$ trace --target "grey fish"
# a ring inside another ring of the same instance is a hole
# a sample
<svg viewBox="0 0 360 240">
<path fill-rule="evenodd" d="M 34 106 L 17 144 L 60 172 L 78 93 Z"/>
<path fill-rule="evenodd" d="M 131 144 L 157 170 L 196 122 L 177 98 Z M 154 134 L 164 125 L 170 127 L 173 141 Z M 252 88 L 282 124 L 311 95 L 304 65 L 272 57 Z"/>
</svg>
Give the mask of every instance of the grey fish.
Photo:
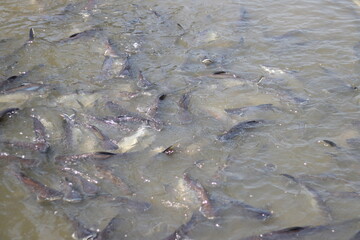
<svg viewBox="0 0 360 240">
<path fill-rule="evenodd" d="M 67 38 L 56 41 L 55 43 L 66 43 L 83 38 L 90 38 L 95 37 L 98 33 L 102 31 L 102 29 L 100 28 L 93 28 L 95 29 L 91 29 L 80 32 L 73 34 L 68 37 Z"/>
<path fill-rule="evenodd" d="M 55 157 L 55 161 L 60 162 L 73 162 L 79 160 L 105 160 L 114 156 L 118 155 L 119 154 L 108 152 L 95 152 L 93 153 L 88 153 L 73 155 L 67 155 L 59 156 Z"/>
<path fill-rule="evenodd" d="M 30 83 L 30 82 L 28 83 L 22 83 L 21 85 L 8 89 L 6 89 L 0 92 L 3 94 L 10 94 L 21 91 L 36 91 L 45 86 L 42 84 L 34 83 Z"/>
<path fill-rule="evenodd" d="M 156 98 L 154 102 L 148 109 L 146 113 L 149 117 L 153 119 L 157 119 L 157 115 L 159 107 L 160 102 L 164 100 L 165 99 L 167 95 L 163 93 L 161 94 L 159 94 Z"/>
<path fill-rule="evenodd" d="M 359 148 L 360 146 L 360 138 L 348 138 L 350 139 L 346 139 L 347 144 L 353 148 Z"/>
<path fill-rule="evenodd" d="M 360 231 L 359 231 L 350 239 L 348 240 L 360 240 Z"/>
<path fill-rule="evenodd" d="M 41 201 L 53 201 L 62 199 L 63 195 L 64 194 L 54 189 L 50 188 L 43 184 L 25 175 L 24 173 L 20 172 L 21 173 L 17 173 L 17 177 L 29 188 L 36 194 L 38 200 Z"/>
<path fill-rule="evenodd" d="M 258 127 L 263 126 L 268 122 L 264 120 L 249 120 L 251 121 L 246 121 L 238 123 L 225 133 L 218 136 L 217 139 L 221 141 L 225 141 L 230 140 L 244 133 L 250 129 Z"/>
<path fill-rule="evenodd" d="M 137 86 L 140 88 L 145 89 L 147 89 L 154 86 L 154 84 L 149 81 L 143 76 L 142 71 L 139 71 L 138 78 Z"/>
<path fill-rule="evenodd" d="M 183 178 L 191 190 L 194 191 L 197 197 L 199 202 L 201 203 L 200 210 L 200 211 L 206 218 L 211 219 L 215 218 L 215 211 L 212 203 L 207 192 L 203 186 L 196 180 L 192 179 L 190 175 L 188 173 L 184 173 Z"/>
<path fill-rule="evenodd" d="M 311 226 L 296 226 L 282 229 L 258 235 L 248 237 L 244 238 L 241 238 L 241 240 L 290 240 L 305 239 L 309 239 L 306 237 L 312 236 L 316 234 L 322 234 L 322 236 L 316 235 L 316 239 L 330 239 L 326 237 L 331 237 L 331 239 L 343 239 L 340 234 L 344 234 L 344 231 L 354 231 L 354 228 L 358 228 L 360 219 L 356 218 L 354 219 L 346 220 L 341 222 L 333 223 L 325 225 Z"/>
<path fill-rule="evenodd" d="M 64 194 L 63 198 L 63 202 L 64 201 L 72 203 L 77 203 L 82 201 L 83 199 L 83 198 L 80 192 L 75 189 L 72 182 L 65 178 L 64 182 L 63 183 L 63 190 L 62 190 Z"/>
<path fill-rule="evenodd" d="M 216 71 L 209 75 L 206 76 L 216 78 L 222 79 L 231 78 L 240 78 L 239 76 L 233 73 L 228 72 L 224 71 Z"/>
<path fill-rule="evenodd" d="M 172 233 L 172 234 L 165 238 L 162 239 L 165 240 L 177 240 L 184 239 L 191 230 L 194 229 L 197 224 L 205 220 L 204 216 L 198 212 L 195 212 L 189 221 L 182 225 Z"/>
<path fill-rule="evenodd" d="M 11 155 L 4 153 L 0 153 L 0 160 L 2 160 L 6 161 L 10 163 L 13 162 L 19 162 L 21 165 L 29 167 L 33 167 L 37 165 L 38 165 L 39 161 L 35 159 L 31 159 L 19 157 L 12 155 Z"/>
<path fill-rule="evenodd" d="M 226 112 L 230 114 L 244 116 L 246 113 L 260 110 L 263 111 L 274 111 L 274 109 L 278 109 L 272 105 L 274 104 L 259 104 L 261 105 L 252 106 L 248 106 L 239 108 L 225 109 L 225 113 Z"/>
<path fill-rule="evenodd" d="M 123 207 L 131 211 L 140 212 L 144 212 L 148 211 L 151 207 L 151 204 L 147 202 L 144 202 L 130 199 L 130 198 L 120 196 L 116 197 L 104 195 L 103 195 L 99 197 L 101 197 L 111 202 L 112 203 L 119 204 Z"/>
<path fill-rule="evenodd" d="M 6 115 L 7 116 L 10 116 L 14 114 L 19 110 L 21 109 L 18 108 L 6 108 L 8 109 L 1 110 L 0 113 L 0 121 L 4 119 Z"/>
<path fill-rule="evenodd" d="M 63 119 L 64 137 L 64 142 L 66 147 L 70 149 L 72 148 L 73 144 L 73 128 L 75 124 L 75 122 L 72 116 L 69 116 L 65 114 L 61 114 L 61 116 Z"/>
<path fill-rule="evenodd" d="M 116 217 L 112 218 L 103 230 L 99 232 L 97 236 L 93 239 L 96 240 L 106 240 L 110 239 L 111 234 L 114 232 L 117 226 L 121 221 L 123 219 L 117 218 L 119 217 Z"/>
<path fill-rule="evenodd" d="M 101 75 L 97 78 L 100 80 L 106 80 L 119 77 L 123 78 L 129 75 L 130 74 L 129 69 L 130 71 L 129 56 L 126 54 L 122 54 L 116 53 L 116 52 L 110 40 L 108 39 L 105 44 L 106 45 L 105 58 L 102 66 Z"/>
<path fill-rule="evenodd" d="M 135 122 L 142 123 L 158 131 L 162 131 L 162 123 L 155 120 L 144 117 L 140 114 L 131 112 L 123 108 L 119 105 L 110 101 L 106 103 L 106 107 L 107 107 L 117 115 L 116 119 L 112 118 L 115 122 Z"/>
<path fill-rule="evenodd" d="M 23 82 L 23 80 L 34 72 L 38 71 L 41 68 L 45 66 L 44 64 L 40 64 L 33 67 L 29 70 L 28 71 L 19 73 L 19 75 L 14 75 L 9 77 L 5 80 L 1 82 L 0 83 L 0 90 L 2 91 L 6 91 L 6 89 L 9 89 L 17 83 Z"/>
<path fill-rule="evenodd" d="M 252 206 L 244 202 L 238 200 L 223 196 L 214 199 L 214 203 L 220 204 L 218 211 L 229 208 L 234 208 L 233 212 L 237 212 L 237 210 L 240 210 L 241 214 L 247 217 L 248 217 L 264 221 L 272 217 L 272 215 L 271 211 L 270 211 Z"/>
<path fill-rule="evenodd" d="M 83 178 L 84 174 L 83 174 L 78 171 L 74 170 L 75 169 L 65 167 L 65 168 L 60 169 L 65 177 L 66 182 L 70 182 L 75 185 L 75 187 L 81 191 L 81 193 L 87 196 L 94 196 L 98 194 L 100 189 L 99 188 L 95 183 L 97 181 L 91 181 L 87 180 L 90 178 Z"/>
<path fill-rule="evenodd" d="M 47 142 L 46 137 L 47 139 L 45 127 L 41 122 L 39 119 L 34 116 L 32 117 L 33 119 L 34 130 L 36 138 L 35 142 L 42 144 L 49 145 Z"/>
<path fill-rule="evenodd" d="M 32 151 L 38 151 L 42 153 L 47 153 L 49 149 L 49 145 L 46 143 L 35 142 L 35 143 L 30 142 L 16 141 L 11 141 L 3 140 L 5 141 L 0 141 L 0 143 L 2 143 L 12 147 L 20 148 L 24 148 L 28 149 Z"/>
<path fill-rule="evenodd" d="M 106 150 L 115 150 L 119 148 L 117 144 L 107 136 L 103 134 L 101 130 L 95 126 L 90 124 L 85 124 L 86 127 L 91 130 L 94 135 L 101 141 L 101 146 Z"/>
<path fill-rule="evenodd" d="M 124 180 L 117 176 L 107 167 L 101 165 L 97 165 L 96 168 L 100 177 L 108 179 L 115 184 L 120 187 L 124 194 L 128 195 L 132 195 L 133 193 L 133 191 L 131 191 L 130 187 Z"/>
<path fill-rule="evenodd" d="M 90 228 L 85 227 L 83 223 L 81 222 L 76 218 L 72 216 L 70 216 L 66 214 L 65 216 L 67 217 L 72 224 L 75 230 L 75 231 L 72 235 L 73 238 L 79 240 L 93 240 L 97 237 L 98 233 L 96 230 L 88 229 Z"/>
<path fill-rule="evenodd" d="M 315 201 L 317 206 L 316 206 L 321 212 L 324 216 L 331 220 L 332 220 L 331 212 L 330 208 L 326 205 L 326 203 L 323 198 L 319 193 L 319 192 L 307 184 L 306 184 L 293 176 L 292 176 L 288 174 L 280 174 L 280 175 L 290 179 L 304 188 L 310 193 L 312 197 Z"/>
<path fill-rule="evenodd" d="M 181 124 L 188 124 L 192 122 L 192 116 L 190 112 L 189 111 L 190 97 L 190 93 L 186 93 L 182 95 L 178 103 L 179 109 L 178 115 Z"/>
</svg>

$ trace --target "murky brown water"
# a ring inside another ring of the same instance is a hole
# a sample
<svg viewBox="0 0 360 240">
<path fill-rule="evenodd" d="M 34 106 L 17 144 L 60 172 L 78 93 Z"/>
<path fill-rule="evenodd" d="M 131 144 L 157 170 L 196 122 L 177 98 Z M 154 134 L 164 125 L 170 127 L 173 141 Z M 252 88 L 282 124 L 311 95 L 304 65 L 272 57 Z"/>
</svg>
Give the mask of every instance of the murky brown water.
<svg viewBox="0 0 360 240">
<path fill-rule="evenodd" d="M 360 212 L 359 197 L 360 185 L 359 138 L 360 10 L 358 1 L 276 1 L 125 1 L 79 1 L 3 0 L 0 4 L 0 72 L 1 82 L 0 109 L 19 108 L 15 114 L 2 116 L 0 124 L 1 156 L 8 155 L 37 160 L 38 165 L 30 167 L 18 159 L 1 159 L 0 239 L 71 239 L 76 228 L 69 218 L 75 218 L 89 229 L 104 229 L 113 218 L 117 218 L 110 234 L 102 239 L 165 239 L 198 212 L 202 219 L 182 239 L 239 239 L 289 227 L 329 225 L 329 230 L 319 229 L 310 234 L 299 233 L 298 239 L 350 239 L 360 228 L 360 220 L 338 224 L 358 217 Z M 38 202 L 36 195 L 21 181 L 20 172 L 60 192 L 72 175 L 65 171 L 77 171 L 99 188 L 94 196 L 72 183 L 84 199 L 75 203 L 60 200 Z M 17 147 L 5 142 L 35 143 L 39 138 L 34 131 L 34 116 L 44 125 L 50 149 L 46 153 L 24 147 Z M 137 116 L 137 122 L 113 125 L 97 120 L 126 114 L 110 109 L 109 100 Z M 120 154 L 104 160 L 80 159 L 63 164 L 57 157 L 103 151 Z M 229 206 L 229 198 L 272 213 L 268 220 L 260 220 L 237 206 Z M 210 197 L 215 216 L 209 215 L 199 197 L 199 185 L 189 186 L 184 173 L 202 185 Z M 240 121 L 265 120 L 235 136 L 219 137 Z M 146 112 L 161 94 L 167 94 L 160 102 L 155 116 Z M 229 114 L 225 110 L 256 105 L 273 104 L 248 109 L 240 114 Z M 139 70 L 152 85 L 147 87 L 138 80 Z M 28 34 L 30 27 L 35 29 L 35 39 L 29 43 Z M 173 145 L 176 153 L 169 155 L 160 152 Z M 70 118 L 69 136 L 62 116 Z M 86 30 L 91 30 L 82 36 L 68 37 Z M 13 90 L 25 83 L 26 91 Z M 119 77 L 123 63 L 129 66 Z M 322 140 L 332 141 L 338 146 L 331 146 Z M 295 176 L 297 182 L 281 174 Z M 123 197 L 117 203 L 110 197 Z M 229 74 L 212 74 L 222 70 Z M 178 104 L 185 94 L 184 105 Z"/>
</svg>

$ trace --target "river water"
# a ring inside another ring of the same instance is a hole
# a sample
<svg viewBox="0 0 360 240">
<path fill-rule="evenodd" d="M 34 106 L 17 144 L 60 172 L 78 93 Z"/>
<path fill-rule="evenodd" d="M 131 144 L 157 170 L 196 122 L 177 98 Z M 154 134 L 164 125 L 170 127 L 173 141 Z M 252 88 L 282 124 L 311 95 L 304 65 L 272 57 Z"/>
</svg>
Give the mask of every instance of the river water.
<svg viewBox="0 0 360 240">
<path fill-rule="evenodd" d="M 0 4 L 0 72 L 1 82 L 0 109 L 19 108 L 14 114 L 2 116 L 0 124 L 1 155 L 0 172 L 0 239 L 71 239 L 80 223 L 88 229 L 101 232 L 115 216 L 117 220 L 106 239 L 165 239 L 197 213 L 202 220 L 176 239 L 238 239 L 296 226 L 334 226 L 327 229 L 319 228 L 311 234 L 299 234 L 298 239 L 351 239 L 360 229 L 360 221 L 342 222 L 359 217 L 360 165 L 359 88 L 360 60 L 360 5 L 358 1 L 309 0 L 303 1 L 200 1 L 105 1 L 99 0 L 81 1 L 3 0 Z M 74 171 L 94 182 L 99 189 L 95 195 L 82 193 L 80 202 L 54 201 L 37 201 L 36 192 L 23 183 L 20 172 L 60 192 L 70 177 L 62 168 Z M 34 119 L 38 119 L 45 128 L 48 151 L 40 151 L 8 143 L 33 143 L 39 140 L 34 129 Z M 110 107 L 109 101 L 142 118 L 138 122 L 113 125 L 98 120 L 123 115 Z M 88 158 L 60 164 L 56 157 L 97 152 L 119 153 L 106 160 Z M 261 220 L 229 202 L 245 203 L 272 215 Z M 225 135 L 237 123 L 251 121 L 256 125 L 241 130 L 234 136 Z M 37 160 L 37 164 L 30 167 L 6 156 Z M 203 195 L 209 196 L 214 216 L 206 214 L 207 201 Z M 159 104 L 156 116 L 146 112 L 157 100 Z M 232 109 L 251 106 L 237 115 L 228 112 Z M 152 83 L 148 87 L 138 79 L 140 70 L 145 79 Z M 17 91 L 12 88 L 34 83 L 33 87 Z M 29 28 L 34 28 L 35 38 L 29 42 Z M 121 202 L 111 201 L 109 195 L 127 200 Z M 175 152 L 161 153 L 171 145 Z M 113 177 L 121 178 L 127 187 L 115 181 Z M 99 165 L 109 173 L 101 175 Z M 126 64 L 126 69 L 119 75 L 122 65 Z M 198 183 L 186 181 L 187 176 Z M 66 126 L 64 118 L 69 120 L 70 126 Z M 103 135 L 93 132 L 99 128 Z"/>
</svg>

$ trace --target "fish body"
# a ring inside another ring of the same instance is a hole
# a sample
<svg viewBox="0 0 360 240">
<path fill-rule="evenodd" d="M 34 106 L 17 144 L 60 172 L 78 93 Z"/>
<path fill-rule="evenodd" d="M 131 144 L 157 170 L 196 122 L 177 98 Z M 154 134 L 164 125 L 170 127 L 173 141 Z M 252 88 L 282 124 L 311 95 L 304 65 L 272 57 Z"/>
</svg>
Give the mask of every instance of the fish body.
<svg viewBox="0 0 360 240">
<path fill-rule="evenodd" d="M 189 174 L 188 173 L 184 173 L 183 179 L 192 191 L 194 191 L 198 199 L 201 204 L 200 208 L 200 212 L 207 218 L 212 220 L 215 216 L 215 212 L 208 194 L 204 187 L 197 181 L 191 178 Z"/>
<path fill-rule="evenodd" d="M 249 120 L 251 121 L 246 121 L 238 123 L 225 133 L 218 136 L 218 140 L 223 141 L 231 140 L 232 139 L 244 133 L 249 129 L 255 128 L 261 126 L 262 126 L 267 122 L 264 120 Z"/>
<path fill-rule="evenodd" d="M 195 211 L 189 221 L 182 225 L 172 233 L 172 234 L 165 238 L 162 239 L 165 240 L 177 240 L 184 239 L 189 232 L 193 229 L 194 229 L 196 225 L 202 221 L 206 220 L 205 219 L 200 213 L 196 212 Z"/>
<path fill-rule="evenodd" d="M 0 121 L 4 118 L 6 117 L 4 116 L 10 116 L 16 113 L 19 109 L 20 108 L 6 108 L 8 109 L 1 110 L 0 113 Z"/>
<path fill-rule="evenodd" d="M 89 159 L 96 160 L 105 160 L 114 156 L 118 154 L 115 153 L 107 152 L 96 152 L 92 153 L 88 153 L 73 155 L 66 155 L 54 157 L 57 162 L 73 162 L 79 160 L 91 160 Z"/>
<path fill-rule="evenodd" d="M 154 84 L 149 81 L 143 76 L 142 71 L 139 71 L 138 78 L 137 86 L 140 88 L 147 89 L 153 86 Z"/>
<path fill-rule="evenodd" d="M 178 103 L 179 109 L 178 113 L 179 119 L 181 124 L 190 124 L 192 121 L 192 116 L 189 110 L 190 98 L 190 93 L 186 93 L 182 95 Z"/>
<path fill-rule="evenodd" d="M 54 189 L 50 188 L 43 184 L 25 175 L 24 173 L 20 172 L 21 173 L 17 174 L 19 179 L 29 188 L 36 194 L 38 200 L 41 201 L 53 201 L 62 199 L 63 195 L 64 194 Z"/>
<path fill-rule="evenodd" d="M 239 108 L 225 109 L 225 112 L 235 115 L 244 116 L 246 113 L 255 111 L 259 110 L 264 111 L 272 111 L 277 108 L 272 105 L 274 104 L 259 104 L 261 105 L 251 106 L 243 107 Z"/>
</svg>

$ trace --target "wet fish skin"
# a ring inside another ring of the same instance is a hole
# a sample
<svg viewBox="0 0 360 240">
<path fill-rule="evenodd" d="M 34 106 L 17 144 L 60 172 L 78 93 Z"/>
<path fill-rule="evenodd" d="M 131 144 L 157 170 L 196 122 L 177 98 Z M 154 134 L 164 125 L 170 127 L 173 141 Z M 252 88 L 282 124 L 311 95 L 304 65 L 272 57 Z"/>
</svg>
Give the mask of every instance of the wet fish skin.
<svg viewBox="0 0 360 240">
<path fill-rule="evenodd" d="M 266 124 L 268 122 L 264 120 L 249 120 L 251 121 L 247 121 L 241 122 L 232 127 L 232 128 L 223 134 L 219 135 L 218 135 L 217 139 L 222 142 L 230 140 L 246 132 L 247 130 L 248 129 L 255 128 Z"/>
<path fill-rule="evenodd" d="M 40 201 L 54 201 L 59 200 L 63 198 L 63 193 L 60 192 L 54 189 L 50 188 L 43 184 L 27 176 L 22 172 L 21 172 L 17 174 L 18 178 L 37 195 L 37 199 Z"/>
<path fill-rule="evenodd" d="M 133 193 L 133 191 L 131 191 L 130 187 L 124 180 L 119 177 L 115 175 L 114 175 L 112 171 L 106 167 L 101 165 L 97 165 L 96 168 L 96 169 L 102 178 L 104 178 L 108 179 L 118 186 L 123 190 L 124 194 L 128 195 L 132 195 Z"/>
<path fill-rule="evenodd" d="M 200 211 L 206 218 L 210 219 L 214 219 L 215 217 L 215 212 L 208 194 L 204 187 L 196 180 L 192 179 L 190 175 L 189 174 L 185 172 L 183 176 L 183 178 L 191 190 L 195 192 L 198 199 L 201 204 Z"/>
<path fill-rule="evenodd" d="M 72 216 L 65 214 L 65 215 L 67 218 L 72 224 L 75 231 L 72 235 L 73 238 L 79 240 L 93 240 L 98 236 L 98 232 L 85 227 L 83 223 L 81 222 L 76 218 Z"/>
<path fill-rule="evenodd" d="M 3 120 L 4 117 L 6 116 L 10 116 L 14 114 L 21 109 L 17 108 L 6 108 L 8 109 L 1 110 L 0 113 L 0 121 Z"/>
<path fill-rule="evenodd" d="M 360 240 L 360 231 L 359 231 L 350 239 L 348 240 Z"/>
<path fill-rule="evenodd" d="M 272 217 L 272 215 L 271 211 L 254 207 L 244 202 L 238 200 L 232 199 L 228 200 L 225 200 L 225 205 L 230 205 L 228 206 L 239 208 L 242 210 L 243 214 L 249 217 L 251 217 L 255 219 L 263 220 L 264 221 Z"/>
<path fill-rule="evenodd" d="M 164 100 L 165 99 L 167 95 L 163 93 L 161 94 L 159 94 L 156 98 L 154 102 L 149 108 L 146 113 L 150 118 L 155 119 L 157 118 L 157 113 L 159 106 L 160 102 Z"/>
<path fill-rule="evenodd" d="M 200 222 L 205 220 L 204 216 L 198 212 L 194 212 L 190 220 L 186 223 L 182 225 L 177 229 L 170 235 L 168 237 L 161 239 L 164 240 L 179 240 L 185 238 L 188 233 Z"/>
<path fill-rule="evenodd" d="M 121 221 L 123 219 L 121 219 L 116 216 L 117 217 L 112 218 L 110 221 L 102 231 L 98 233 L 98 235 L 93 239 L 96 240 L 106 240 L 110 239 L 112 232 L 114 232 L 117 226 Z"/>
<path fill-rule="evenodd" d="M 88 153 L 73 155 L 64 155 L 55 157 L 55 161 L 58 162 L 73 162 L 77 160 L 90 160 L 88 159 L 97 160 L 105 160 L 114 156 L 118 155 L 119 154 L 108 152 L 95 152 L 93 153 Z"/>
<path fill-rule="evenodd" d="M 63 197 L 63 201 L 65 201 L 71 203 L 77 203 L 82 201 L 83 199 L 83 198 L 80 192 L 79 192 L 74 188 L 72 183 L 68 181 L 69 180 L 65 178 L 64 182 L 63 183 L 63 192 L 64 196 Z"/>
<path fill-rule="evenodd" d="M 154 84 L 149 81 L 143 76 L 142 71 L 139 71 L 138 78 L 137 86 L 140 88 L 145 89 L 147 89 L 154 86 Z"/>
<path fill-rule="evenodd" d="M 10 155 L 6 153 L 0 153 L 0 160 L 10 162 L 20 162 L 21 165 L 28 167 L 34 167 L 39 164 L 39 161 L 35 159 L 30 159 L 19 157 L 12 155 Z"/>
<path fill-rule="evenodd" d="M 42 153 L 47 153 L 49 149 L 49 145 L 46 143 L 37 142 L 35 143 L 30 142 L 14 141 L 9 141 L 3 140 L 5 141 L 0 141 L 2 143 L 12 147 L 20 148 L 24 148 L 28 149 L 32 151 L 38 151 Z"/>
<path fill-rule="evenodd" d="M 192 116 L 190 112 L 189 111 L 190 97 L 190 93 L 186 93 L 182 95 L 178 103 L 179 109 L 178 113 L 180 122 L 182 124 L 190 124 L 192 121 Z"/>
<path fill-rule="evenodd" d="M 10 94 L 15 93 L 21 91 L 36 91 L 43 87 L 44 86 L 43 84 L 31 83 L 22 83 L 22 84 L 16 87 L 8 89 L 1 91 L 1 94 Z"/>
<path fill-rule="evenodd" d="M 116 150 L 119 148 L 118 145 L 113 142 L 108 136 L 104 135 L 100 129 L 95 126 L 90 124 L 86 124 L 85 126 L 92 131 L 93 134 L 100 140 L 101 140 L 101 145 L 104 149 L 109 150 Z"/>
<path fill-rule="evenodd" d="M 152 206 L 150 203 L 141 201 L 133 200 L 127 197 L 124 197 L 120 196 L 116 197 L 104 195 L 100 197 L 102 197 L 111 202 L 116 204 L 120 204 L 121 206 L 126 208 L 129 210 L 137 212 L 145 212 L 149 210 Z"/>
<path fill-rule="evenodd" d="M 76 33 L 71 35 L 67 38 L 56 41 L 55 43 L 66 43 L 83 38 L 88 38 L 95 37 L 97 33 L 102 31 L 102 29 L 100 28 L 93 28 L 95 29 L 91 29 Z"/>
<path fill-rule="evenodd" d="M 41 143 L 48 144 L 46 140 L 46 132 L 45 127 L 42 123 L 37 117 L 33 116 L 33 120 L 34 132 L 36 137 L 36 141 L 37 143 Z"/>
<path fill-rule="evenodd" d="M 257 110 L 269 111 L 274 111 L 274 109 L 277 109 L 272 105 L 274 104 L 259 104 L 261 105 L 251 106 L 243 107 L 239 108 L 225 109 L 225 112 L 230 114 L 244 116 L 247 112 Z"/>
<path fill-rule="evenodd" d="M 83 174 L 79 173 L 79 175 L 77 171 L 72 171 L 72 169 L 70 168 L 61 168 L 62 172 L 65 177 L 65 181 L 70 182 L 76 186 L 76 188 L 80 190 L 82 194 L 83 194 L 87 196 L 94 196 L 98 194 L 100 189 L 99 188 L 95 183 L 88 180 L 83 177 Z"/>
<path fill-rule="evenodd" d="M 309 226 L 304 226 L 302 227 L 292 227 L 279 230 L 263 234 L 257 236 L 253 236 L 241 239 L 242 240 L 279 240 L 284 239 L 282 240 L 289 239 L 296 239 L 301 235 L 305 234 L 310 231 L 314 228 Z"/>
<path fill-rule="evenodd" d="M 331 212 L 330 208 L 326 205 L 326 203 L 323 198 L 319 193 L 319 192 L 307 184 L 306 184 L 293 176 L 288 174 L 280 174 L 280 175 L 292 180 L 293 181 L 306 189 L 311 195 L 316 202 L 318 208 L 324 216 L 328 218 L 330 220 L 332 220 Z"/>
</svg>

